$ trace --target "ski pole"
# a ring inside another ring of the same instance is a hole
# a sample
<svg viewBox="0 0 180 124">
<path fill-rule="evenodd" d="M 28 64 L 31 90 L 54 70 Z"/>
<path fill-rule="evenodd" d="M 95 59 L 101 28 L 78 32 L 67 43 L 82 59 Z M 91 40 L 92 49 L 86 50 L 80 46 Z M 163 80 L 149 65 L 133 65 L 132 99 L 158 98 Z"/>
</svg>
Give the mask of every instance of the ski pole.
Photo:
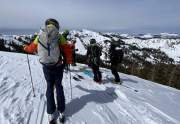
<svg viewBox="0 0 180 124">
<path fill-rule="evenodd" d="M 70 77 L 70 81 L 71 93 L 71 101 L 72 99 L 72 86 L 71 77 L 71 73 L 70 66 L 69 64 L 69 69 L 68 67 Z"/>
<path fill-rule="evenodd" d="M 32 87 L 33 93 L 34 96 L 32 97 L 35 97 L 35 93 L 34 88 L 32 77 L 30 64 L 29 61 L 29 57 L 27 53 L 27 58 L 29 70 L 30 74 Z"/>
</svg>

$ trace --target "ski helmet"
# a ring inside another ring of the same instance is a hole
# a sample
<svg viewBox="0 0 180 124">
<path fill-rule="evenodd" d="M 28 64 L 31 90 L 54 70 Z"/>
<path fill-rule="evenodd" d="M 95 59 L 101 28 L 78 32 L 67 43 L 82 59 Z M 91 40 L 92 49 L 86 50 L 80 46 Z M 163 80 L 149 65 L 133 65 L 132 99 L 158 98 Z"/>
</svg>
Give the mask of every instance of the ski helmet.
<svg viewBox="0 0 180 124">
<path fill-rule="evenodd" d="M 46 20 L 45 23 L 46 26 L 50 24 L 54 25 L 59 31 L 60 25 L 59 27 L 59 22 L 56 20 L 52 18 L 50 18 Z"/>
<path fill-rule="evenodd" d="M 96 43 L 96 40 L 94 39 L 90 39 L 90 44 L 92 44 Z"/>
</svg>

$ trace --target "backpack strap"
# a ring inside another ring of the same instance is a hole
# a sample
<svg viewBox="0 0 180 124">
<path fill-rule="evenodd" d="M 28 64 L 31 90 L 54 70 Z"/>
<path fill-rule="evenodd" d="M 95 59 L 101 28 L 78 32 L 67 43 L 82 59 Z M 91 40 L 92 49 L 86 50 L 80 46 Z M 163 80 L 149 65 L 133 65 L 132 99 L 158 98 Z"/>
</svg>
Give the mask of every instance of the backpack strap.
<svg viewBox="0 0 180 124">
<path fill-rule="evenodd" d="M 40 45 L 48 51 L 48 56 L 50 56 L 50 44 L 48 42 L 47 45 L 49 47 L 46 47 L 40 40 L 38 41 Z"/>
<path fill-rule="evenodd" d="M 41 46 L 47 50 L 49 49 L 39 40 L 38 41 L 38 42 Z"/>
</svg>

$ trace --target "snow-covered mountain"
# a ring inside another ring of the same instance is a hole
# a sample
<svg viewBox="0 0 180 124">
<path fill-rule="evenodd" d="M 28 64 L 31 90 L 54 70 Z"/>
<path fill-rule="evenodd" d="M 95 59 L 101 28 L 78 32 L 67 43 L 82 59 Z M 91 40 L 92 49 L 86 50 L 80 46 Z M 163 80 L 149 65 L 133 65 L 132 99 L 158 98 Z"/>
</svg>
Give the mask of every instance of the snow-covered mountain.
<svg viewBox="0 0 180 124">
<path fill-rule="evenodd" d="M 169 58 L 173 59 L 175 63 L 179 62 L 180 60 L 180 49 L 180 34 L 171 34 L 167 33 L 155 34 L 153 35 L 149 33 L 147 34 L 134 35 L 115 33 L 101 33 L 83 29 L 82 31 L 73 30 L 71 31 L 70 32 L 69 38 L 73 38 L 77 40 L 77 45 L 76 45 L 79 49 L 78 53 L 85 55 L 86 51 L 86 47 L 89 43 L 89 40 L 93 38 L 97 40 L 98 43 L 102 46 L 104 53 L 108 53 L 107 52 L 109 48 L 109 45 L 112 39 L 116 41 L 121 40 L 121 47 L 125 49 L 127 57 L 128 56 L 132 56 L 133 53 L 146 61 L 151 62 L 156 62 L 154 61 L 158 59 L 153 54 L 153 52 L 148 54 L 150 55 L 144 58 L 145 54 L 144 52 L 148 52 L 144 49 L 151 49 L 159 51 L 159 50 Z M 11 35 L 0 35 L 1 43 L 3 38 L 4 41 L 7 48 L 14 50 L 12 49 L 14 49 L 11 44 L 22 45 L 28 42 L 30 42 L 31 35 L 29 36 L 21 35 L 23 36 Z M 102 59 L 106 59 L 106 55 L 103 54 Z M 132 47 L 136 48 L 135 50 L 131 49 Z M 133 57 L 128 57 L 131 58 Z"/>
<path fill-rule="evenodd" d="M 180 35 L 178 34 L 174 34 L 162 33 L 158 35 L 144 34 L 139 35 L 135 36 L 130 35 L 126 34 L 114 33 L 103 33 L 95 32 L 87 30 L 84 30 L 80 31 L 71 31 L 71 38 L 74 38 L 78 36 L 84 44 L 88 45 L 89 44 L 89 40 L 92 38 L 96 39 L 98 43 L 102 46 L 104 52 L 106 52 L 111 41 L 111 39 L 114 39 L 116 41 L 124 41 L 122 42 L 121 43 L 121 47 L 127 50 L 128 48 L 129 50 L 130 51 L 127 51 L 127 57 L 129 53 L 131 56 L 132 54 L 136 54 L 141 57 L 143 56 L 144 49 L 153 49 L 158 51 L 159 50 L 166 55 L 167 55 L 167 58 L 171 58 L 176 62 L 180 61 L 180 52 L 178 52 L 180 49 Z M 150 54 L 149 52 L 150 55 L 144 59 L 150 62 L 152 62 L 156 60 L 155 56 Z M 133 50 L 129 47 L 137 47 L 137 50 Z"/>
<path fill-rule="evenodd" d="M 75 67 L 71 67 L 72 73 L 71 71 L 72 76 L 80 75 L 85 78 L 77 81 L 72 78 L 72 100 L 71 97 L 71 88 L 69 84 L 70 79 L 69 77 L 69 73 L 64 73 L 63 83 L 66 100 L 66 112 L 67 120 L 66 124 L 180 124 L 180 91 L 169 87 L 154 83 L 150 81 L 144 80 L 135 76 L 128 75 L 121 73 L 119 74 L 124 84 L 120 85 L 112 84 L 110 80 L 113 77 L 110 70 L 102 68 L 100 69 L 103 77 L 103 84 L 100 85 L 94 82 L 92 78 L 92 71 L 85 65 L 79 64 Z M 33 96 L 26 55 L 22 54 L 5 52 L 0 52 L 0 120 L 0 124 L 47 124 L 46 103 L 45 93 L 46 85 L 42 70 L 37 56 L 29 56 L 36 97 Z"/>
<path fill-rule="evenodd" d="M 143 34 L 135 35 L 115 33 L 108 33 L 96 32 L 84 29 L 80 31 L 74 30 L 70 31 L 70 35 L 68 35 L 69 40 L 74 39 L 76 40 L 76 48 L 78 49 L 77 54 L 77 61 L 81 63 L 86 63 L 86 57 L 84 56 L 86 53 L 86 49 L 89 44 L 89 40 L 93 38 L 98 42 L 102 49 L 102 54 L 101 59 L 103 60 L 101 66 L 104 67 L 109 68 L 109 55 L 108 51 L 111 42 L 116 42 L 121 48 L 124 52 L 124 56 L 123 61 L 121 65 L 117 67 L 119 72 L 120 71 L 124 73 L 135 75 L 140 77 L 146 79 L 166 85 L 174 87 L 180 89 L 180 67 L 178 63 L 180 62 L 180 34 L 170 34 L 166 33 L 156 34 Z M 24 52 L 22 49 L 22 45 L 30 43 L 34 37 L 31 35 L 23 35 L 19 36 L 15 35 L 0 35 L 0 50 L 7 51 L 20 52 Z"/>
</svg>

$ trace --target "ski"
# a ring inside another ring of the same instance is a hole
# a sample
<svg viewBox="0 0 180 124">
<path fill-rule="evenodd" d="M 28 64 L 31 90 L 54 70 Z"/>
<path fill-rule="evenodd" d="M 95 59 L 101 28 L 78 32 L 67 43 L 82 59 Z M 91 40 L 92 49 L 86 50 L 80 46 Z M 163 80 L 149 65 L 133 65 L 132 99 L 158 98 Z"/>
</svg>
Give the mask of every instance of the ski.
<svg viewBox="0 0 180 124">
<path fill-rule="evenodd" d="M 139 92 L 139 91 L 135 89 L 130 87 L 123 84 L 123 81 L 118 82 L 120 83 L 115 83 L 118 84 L 121 86 L 131 90 L 135 92 Z M 112 82 L 114 81 L 110 78 L 106 76 L 106 80 L 107 79 L 111 82 Z"/>
<path fill-rule="evenodd" d="M 75 75 L 73 76 L 76 76 L 81 79 L 85 79 L 82 75 L 72 72 L 71 73 Z"/>
<path fill-rule="evenodd" d="M 109 76 L 106 76 L 106 79 L 115 84 L 117 84 L 122 85 L 123 83 L 123 81 L 121 79 L 120 82 L 115 82 L 114 78 L 110 78 Z"/>
<path fill-rule="evenodd" d="M 121 86 L 125 87 L 132 90 L 132 91 L 139 92 L 139 91 L 135 89 L 128 86 L 122 84 Z"/>
<path fill-rule="evenodd" d="M 78 74 L 75 74 L 79 77 L 77 78 L 84 79 L 84 77 Z"/>
<path fill-rule="evenodd" d="M 78 77 L 74 76 L 73 75 L 73 79 L 77 81 L 81 81 Z"/>
</svg>

